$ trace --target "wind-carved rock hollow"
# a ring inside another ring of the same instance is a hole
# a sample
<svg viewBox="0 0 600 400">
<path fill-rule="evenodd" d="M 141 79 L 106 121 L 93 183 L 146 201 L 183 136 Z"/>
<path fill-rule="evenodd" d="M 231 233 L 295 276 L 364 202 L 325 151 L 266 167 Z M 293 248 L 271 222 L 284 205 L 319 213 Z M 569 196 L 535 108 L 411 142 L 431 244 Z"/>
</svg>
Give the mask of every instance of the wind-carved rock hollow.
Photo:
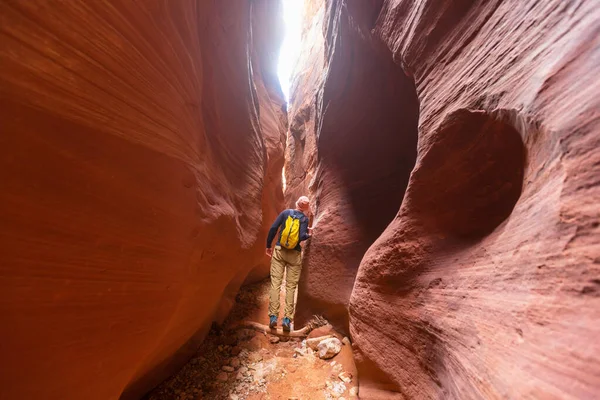
<svg viewBox="0 0 600 400">
<path fill-rule="evenodd" d="M 553 1 L 528 6 L 518 1 L 345 1 L 309 1 L 303 46 L 289 112 L 291 129 L 286 157 L 286 196 L 308 189 L 317 205 L 315 234 L 306 252 L 298 306 L 305 319 L 316 312 L 351 334 L 359 376 L 361 399 L 593 398 L 600 392 L 600 348 L 595 339 L 600 331 L 599 260 L 599 167 L 600 128 L 597 68 L 599 13 L 590 1 L 571 3 Z"/>
<path fill-rule="evenodd" d="M 349 373 L 352 353 L 357 367 L 347 392 L 368 399 L 593 399 L 600 393 L 600 85 L 600 10 L 594 0 L 525 2 L 521 0 L 305 0 L 301 52 L 286 105 L 276 74 L 276 61 L 283 34 L 281 2 L 272 0 L 207 1 L 101 0 L 85 2 L 9 1 L 0 2 L 0 310 L 0 399 L 96 400 L 139 399 L 176 371 L 195 353 L 212 325 L 222 325 L 242 285 L 267 278 L 270 266 L 264 252 L 266 233 L 276 214 L 304 193 L 312 200 L 314 234 L 305 247 L 295 325 L 300 328 L 315 314 L 328 320 L 327 334 L 341 336 Z"/>
</svg>

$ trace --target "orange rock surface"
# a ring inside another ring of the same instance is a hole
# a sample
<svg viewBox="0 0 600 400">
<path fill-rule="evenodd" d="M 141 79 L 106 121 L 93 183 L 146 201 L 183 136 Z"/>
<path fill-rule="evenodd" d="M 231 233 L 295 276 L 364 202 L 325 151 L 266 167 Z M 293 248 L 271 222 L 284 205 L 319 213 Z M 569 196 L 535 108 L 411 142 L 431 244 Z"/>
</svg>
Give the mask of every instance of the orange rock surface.
<svg viewBox="0 0 600 400">
<path fill-rule="evenodd" d="M 88 2 L 9 1 L 0 3 L 0 119 L 3 123 L 0 138 L 0 329 L 2 399 L 135 399 L 177 369 L 197 347 L 213 320 L 223 320 L 242 281 L 265 276 L 269 260 L 263 255 L 266 228 L 283 205 L 281 175 L 286 117 L 280 88 L 273 76 L 279 9 L 263 2 L 150 1 L 136 2 L 100 0 Z"/>
</svg>

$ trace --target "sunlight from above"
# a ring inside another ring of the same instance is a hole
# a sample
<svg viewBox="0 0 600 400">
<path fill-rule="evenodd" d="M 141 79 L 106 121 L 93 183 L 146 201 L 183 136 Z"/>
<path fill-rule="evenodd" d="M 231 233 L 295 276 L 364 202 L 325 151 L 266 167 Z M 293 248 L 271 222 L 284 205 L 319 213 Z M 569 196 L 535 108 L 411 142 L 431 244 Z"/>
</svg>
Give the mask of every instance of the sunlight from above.
<svg viewBox="0 0 600 400">
<path fill-rule="evenodd" d="M 281 0 L 283 4 L 285 29 L 284 38 L 280 51 L 278 67 L 278 75 L 282 90 L 284 94 L 286 101 L 289 101 L 289 93 L 291 81 L 291 76 L 297 59 L 299 55 L 300 48 L 302 20 L 304 8 L 304 0 Z"/>
</svg>

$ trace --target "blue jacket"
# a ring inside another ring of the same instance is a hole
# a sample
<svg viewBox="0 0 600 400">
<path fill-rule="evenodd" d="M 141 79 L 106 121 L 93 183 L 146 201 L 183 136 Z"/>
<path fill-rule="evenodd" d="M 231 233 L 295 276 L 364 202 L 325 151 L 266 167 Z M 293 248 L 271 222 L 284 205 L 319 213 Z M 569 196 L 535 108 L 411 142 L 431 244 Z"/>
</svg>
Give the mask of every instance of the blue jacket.
<svg viewBox="0 0 600 400">
<path fill-rule="evenodd" d="M 300 211 L 292 209 L 287 209 L 280 213 L 271 227 L 268 233 L 266 247 L 270 249 L 273 240 L 278 230 L 284 226 L 286 220 L 288 216 L 293 215 L 300 216 L 299 242 L 295 248 L 295 250 L 300 251 L 302 250 L 300 244 L 302 241 L 306 240 L 311 237 L 308 233 L 308 224 L 309 220 L 307 216 Z M 280 229 L 279 236 L 276 245 L 280 245 L 282 229 Z"/>
</svg>

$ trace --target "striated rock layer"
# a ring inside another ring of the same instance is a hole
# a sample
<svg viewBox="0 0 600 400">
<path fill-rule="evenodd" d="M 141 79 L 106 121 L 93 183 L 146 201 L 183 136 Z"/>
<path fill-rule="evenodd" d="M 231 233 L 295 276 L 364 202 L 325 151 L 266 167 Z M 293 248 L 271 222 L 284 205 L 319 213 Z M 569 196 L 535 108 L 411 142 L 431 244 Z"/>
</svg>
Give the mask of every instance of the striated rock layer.
<svg viewBox="0 0 600 400">
<path fill-rule="evenodd" d="M 317 206 L 315 235 L 307 249 L 298 306 L 299 313 L 321 312 L 342 325 L 346 304 L 359 372 L 361 399 L 439 398 L 595 398 L 600 391 L 600 302 L 599 153 L 600 137 L 598 59 L 600 54 L 599 13 L 593 1 L 566 2 L 557 0 L 530 3 L 514 0 L 474 1 L 389 1 L 328 0 L 311 2 L 313 9 L 322 6 L 322 64 L 314 64 L 315 56 L 304 50 L 298 72 L 316 65 L 312 80 L 300 76 L 296 94 L 308 98 L 295 100 L 290 112 L 289 143 L 297 146 L 303 134 L 315 144 L 299 158 L 287 153 L 286 178 L 290 190 L 309 188 Z M 293 127 L 305 107 L 313 122 L 294 132 Z M 313 180 L 302 183 L 301 171 Z"/>
<path fill-rule="evenodd" d="M 285 192 L 297 195 L 297 182 L 305 182 L 316 201 L 316 233 L 305 254 L 305 266 L 300 282 L 298 317 L 307 317 L 315 312 L 325 315 L 342 330 L 348 330 L 347 307 L 357 269 L 363 254 L 394 216 L 402 199 L 416 156 L 418 104 L 414 86 L 383 48 L 375 46 L 368 32 L 374 14 L 373 5 L 368 2 L 356 2 L 350 7 L 335 8 L 342 4 L 321 3 L 312 19 L 313 25 L 305 30 L 305 50 L 299 64 L 299 76 L 290 113 L 290 133 L 288 137 L 288 162 L 286 169 L 288 187 Z M 321 35 L 321 41 L 313 42 L 310 38 Z M 329 25 L 323 25 L 323 20 L 333 20 Z M 311 68 L 314 64 L 324 69 Z"/>
<path fill-rule="evenodd" d="M 268 266 L 263 254 L 266 228 L 282 205 L 281 174 L 286 117 L 281 90 L 273 77 L 280 11 L 274 1 L 205 2 L 192 0 L 169 2 L 151 0 L 137 3 L 122 1 L 63 2 L 7 1 L 0 4 L 0 120 L 0 321 L 1 376 L 0 399 L 135 399 L 175 370 L 193 351 L 213 321 L 222 319 L 242 281 L 265 276 Z"/>
</svg>

